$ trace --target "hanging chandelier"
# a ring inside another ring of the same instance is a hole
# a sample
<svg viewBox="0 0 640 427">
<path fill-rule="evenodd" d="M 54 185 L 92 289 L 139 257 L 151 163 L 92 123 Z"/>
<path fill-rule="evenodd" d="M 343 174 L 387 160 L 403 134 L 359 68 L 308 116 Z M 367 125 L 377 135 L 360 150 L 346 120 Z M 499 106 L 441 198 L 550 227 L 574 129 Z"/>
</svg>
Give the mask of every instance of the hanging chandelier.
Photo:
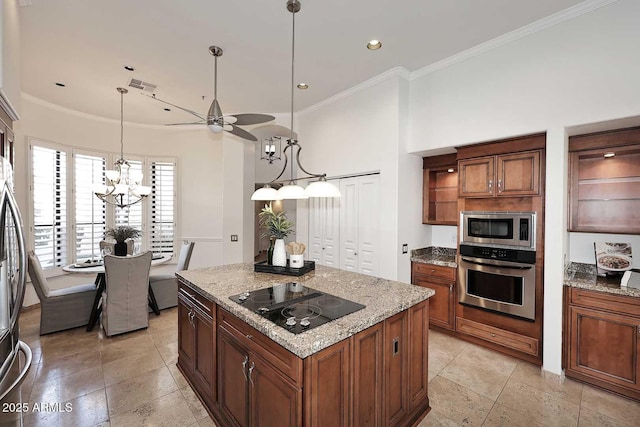
<svg viewBox="0 0 640 427">
<path fill-rule="evenodd" d="M 259 200 L 263 201 L 289 199 L 306 199 L 310 197 L 341 197 L 340 192 L 338 188 L 326 180 L 326 174 L 313 174 L 305 170 L 300 163 L 300 152 L 302 148 L 299 144 L 298 140 L 294 138 L 294 95 L 295 81 L 294 77 L 295 65 L 295 14 L 301 10 L 301 2 L 297 0 L 288 0 L 286 5 L 287 9 L 292 15 L 292 40 L 291 83 L 291 115 L 290 138 L 286 140 L 287 144 L 282 152 L 285 158 L 283 169 L 276 178 L 253 193 L 251 200 Z M 294 165 L 292 160 L 290 170 L 290 179 L 277 190 L 270 185 L 278 182 L 285 172 L 288 164 L 288 158 L 287 151 L 291 150 L 292 157 L 294 148 L 296 149 L 295 159 L 298 167 L 306 176 L 294 178 Z M 305 180 L 307 179 L 317 179 L 304 188 L 296 183 L 297 180 Z"/>
<path fill-rule="evenodd" d="M 129 162 L 124 159 L 123 150 L 123 95 L 129 92 L 124 88 L 116 88 L 120 94 L 121 102 L 120 126 L 121 130 L 120 141 L 120 157 L 115 163 L 115 170 L 105 170 L 105 185 L 98 185 L 94 190 L 95 195 L 101 200 L 108 204 L 123 208 L 138 203 L 148 196 L 151 192 L 151 187 L 141 185 L 143 178 L 143 173 L 138 171 L 132 171 Z"/>
</svg>

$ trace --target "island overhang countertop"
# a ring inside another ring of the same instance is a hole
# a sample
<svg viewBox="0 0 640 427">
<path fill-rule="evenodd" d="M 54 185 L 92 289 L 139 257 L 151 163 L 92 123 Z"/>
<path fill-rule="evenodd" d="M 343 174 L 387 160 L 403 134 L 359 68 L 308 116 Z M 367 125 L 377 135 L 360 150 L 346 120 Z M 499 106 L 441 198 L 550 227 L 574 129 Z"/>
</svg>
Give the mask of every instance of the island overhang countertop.
<svg viewBox="0 0 640 427">
<path fill-rule="evenodd" d="M 183 271 L 176 273 L 180 280 L 201 294 L 256 329 L 299 357 L 305 358 L 374 325 L 431 297 L 435 292 L 431 289 L 319 265 L 316 266 L 316 270 L 299 277 L 254 272 L 252 264 L 235 264 L 223 266 Z M 228 298 L 235 295 L 288 282 L 295 282 L 322 292 L 340 297 L 365 305 L 365 308 L 315 328 L 296 335 Z"/>
</svg>

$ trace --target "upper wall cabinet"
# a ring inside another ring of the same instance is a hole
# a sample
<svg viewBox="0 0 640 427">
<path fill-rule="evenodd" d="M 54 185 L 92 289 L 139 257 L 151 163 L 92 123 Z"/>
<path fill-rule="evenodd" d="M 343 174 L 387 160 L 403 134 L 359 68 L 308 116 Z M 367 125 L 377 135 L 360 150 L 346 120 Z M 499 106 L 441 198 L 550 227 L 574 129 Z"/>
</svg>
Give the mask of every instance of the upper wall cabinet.
<svg viewBox="0 0 640 427">
<path fill-rule="evenodd" d="M 423 158 L 423 224 L 449 225 L 457 225 L 458 219 L 457 198 L 458 176 L 456 153 Z"/>
<path fill-rule="evenodd" d="M 638 234 L 640 233 L 640 127 L 571 137 L 569 141 L 570 160 L 569 179 L 570 183 L 569 194 L 569 231 Z"/>
</svg>

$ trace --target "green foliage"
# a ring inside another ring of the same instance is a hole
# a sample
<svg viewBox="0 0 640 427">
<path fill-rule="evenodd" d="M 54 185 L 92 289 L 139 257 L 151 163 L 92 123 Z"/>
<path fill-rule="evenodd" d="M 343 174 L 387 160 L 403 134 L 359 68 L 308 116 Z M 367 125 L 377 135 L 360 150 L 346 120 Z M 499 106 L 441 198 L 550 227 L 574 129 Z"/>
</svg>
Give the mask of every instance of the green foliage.
<svg viewBox="0 0 640 427">
<path fill-rule="evenodd" d="M 105 234 L 105 236 L 110 237 L 116 240 L 116 242 L 121 243 L 128 239 L 133 239 L 141 235 L 141 231 L 129 226 L 116 226 L 118 227 L 108 229 Z"/>
<path fill-rule="evenodd" d="M 277 239 L 283 239 L 294 232 L 294 224 L 286 218 L 286 212 L 274 212 L 271 204 L 267 204 L 261 211 L 259 215 L 260 226 L 265 230 L 262 234 L 262 237 L 273 237 Z"/>
</svg>

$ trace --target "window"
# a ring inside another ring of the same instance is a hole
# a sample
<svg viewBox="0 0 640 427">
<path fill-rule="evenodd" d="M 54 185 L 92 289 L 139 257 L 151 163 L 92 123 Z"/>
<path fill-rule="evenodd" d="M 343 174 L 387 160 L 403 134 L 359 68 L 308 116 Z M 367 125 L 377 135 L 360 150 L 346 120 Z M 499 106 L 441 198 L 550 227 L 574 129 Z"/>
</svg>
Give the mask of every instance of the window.
<svg viewBox="0 0 640 427">
<path fill-rule="evenodd" d="M 32 211 L 30 224 L 36 254 L 40 260 L 44 269 L 52 270 L 74 262 L 82 262 L 100 255 L 99 245 L 107 228 L 119 225 L 129 225 L 142 231 L 142 238 L 136 242 L 141 250 L 150 250 L 155 254 L 173 254 L 175 234 L 175 194 L 176 164 L 175 159 L 157 159 L 125 156 L 129 161 L 132 171 L 144 172 L 145 185 L 152 186 L 152 193 L 145 201 L 123 208 L 108 205 L 98 199 L 93 192 L 94 185 L 103 183 L 105 172 L 120 155 L 79 150 L 33 139 L 30 144 L 31 187 L 30 192 Z"/>
<path fill-rule="evenodd" d="M 66 243 L 67 227 L 67 152 L 42 146 L 32 146 L 31 155 L 31 185 L 33 200 L 32 229 L 34 241 L 34 250 L 44 268 L 60 267 L 67 264 L 67 247 Z"/>
</svg>

